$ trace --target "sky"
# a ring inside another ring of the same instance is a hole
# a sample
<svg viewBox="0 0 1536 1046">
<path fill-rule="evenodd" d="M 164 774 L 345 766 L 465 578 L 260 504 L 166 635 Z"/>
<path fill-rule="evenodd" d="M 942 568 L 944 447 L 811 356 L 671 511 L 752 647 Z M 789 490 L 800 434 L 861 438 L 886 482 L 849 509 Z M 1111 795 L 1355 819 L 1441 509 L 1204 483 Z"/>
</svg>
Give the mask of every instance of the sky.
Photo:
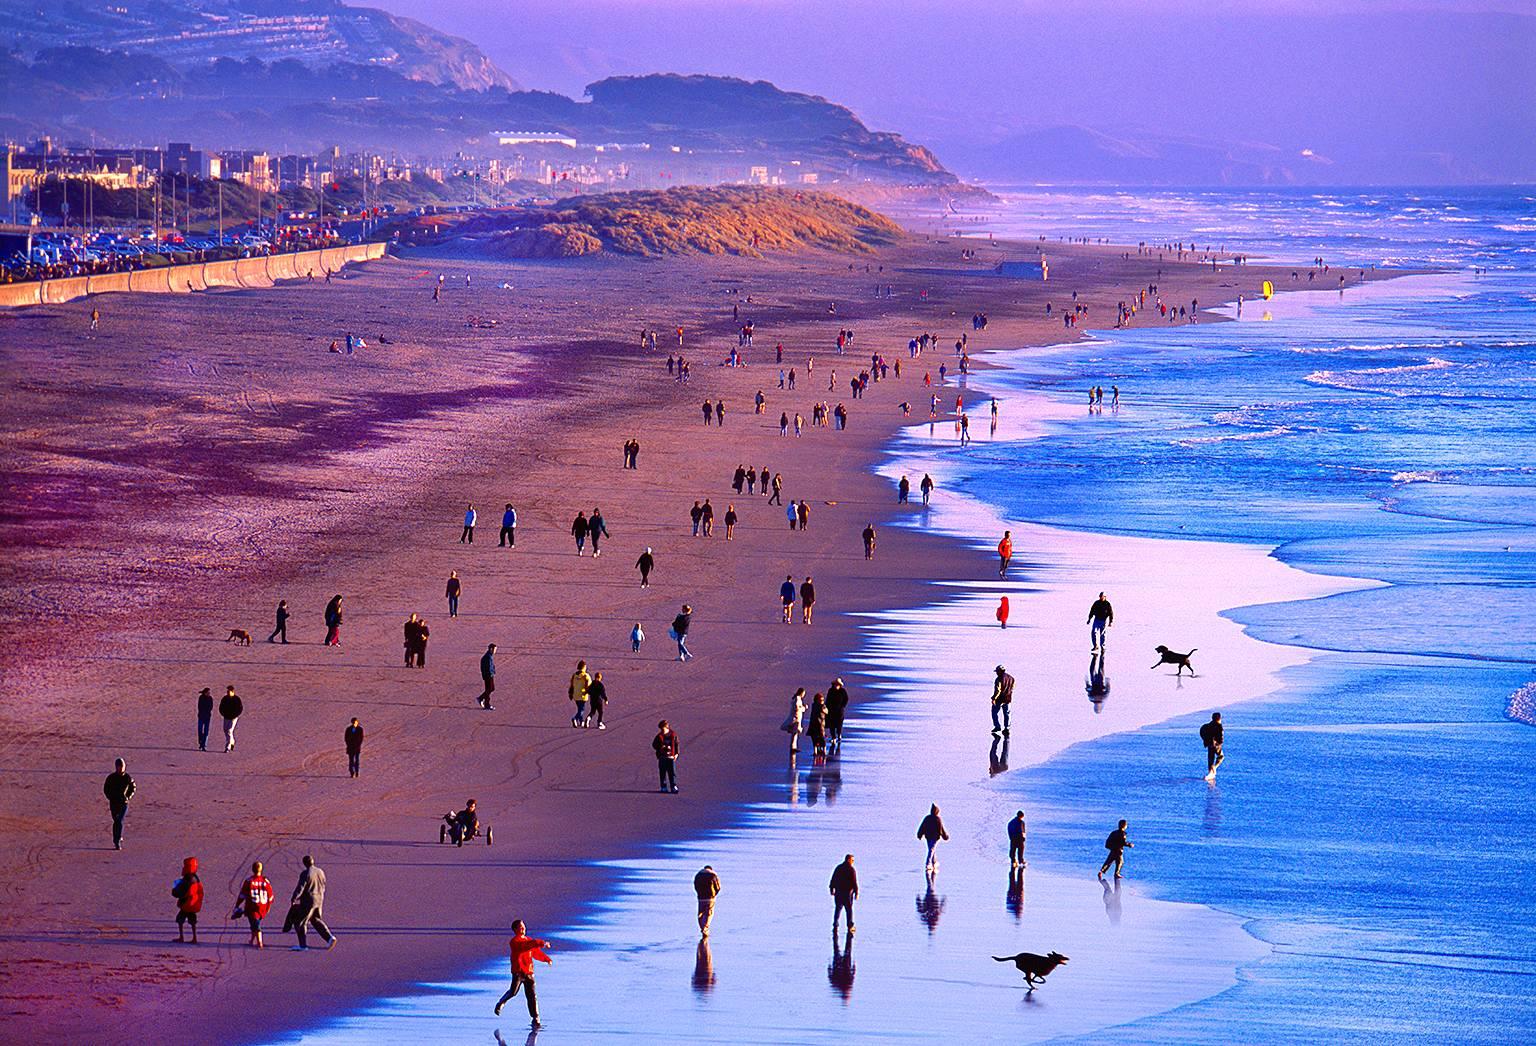
<svg viewBox="0 0 1536 1046">
<path fill-rule="evenodd" d="M 963 166 L 983 147 L 1023 131 L 1076 125 L 1129 142 L 1170 137 L 1270 144 L 1289 156 L 1307 149 L 1377 179 L 1425 158 L 1503 180 L 1536 180 L 1536 0 L 1079 0 L 587 0 L 355 0 L 414 17 L 472 40 L 525 85 L 579 96 L 583 85 L 607 75 L 655 72 L 703 72 L 766 80 L 846 104 L 876 129 L 897 131 Z"/>
</svg>

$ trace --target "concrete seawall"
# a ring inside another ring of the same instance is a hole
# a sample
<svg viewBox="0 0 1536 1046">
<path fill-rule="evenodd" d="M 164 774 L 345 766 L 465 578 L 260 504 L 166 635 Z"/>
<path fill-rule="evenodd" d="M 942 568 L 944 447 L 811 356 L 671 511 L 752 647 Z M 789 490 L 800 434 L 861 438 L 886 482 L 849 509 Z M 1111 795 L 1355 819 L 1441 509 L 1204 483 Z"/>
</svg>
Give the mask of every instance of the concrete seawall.
<svg viewBox="0 0 1536 1046">
<path fill-rule="evenodd" d="M 133 271 L 0 285 L 0 309 L 43 304 L 56 304 L 95 294 L 134 292 L 163 293 L 186 293 L 223 287 L 236 288 L 265 288 L 280 281 L 323 276 L 326 271 L 337 271 L 346 264 L 381 259 L 386 249 L 383 243 L 368 243 L 294 253 L 202 263 L 196 263 Z"/>
</svg>

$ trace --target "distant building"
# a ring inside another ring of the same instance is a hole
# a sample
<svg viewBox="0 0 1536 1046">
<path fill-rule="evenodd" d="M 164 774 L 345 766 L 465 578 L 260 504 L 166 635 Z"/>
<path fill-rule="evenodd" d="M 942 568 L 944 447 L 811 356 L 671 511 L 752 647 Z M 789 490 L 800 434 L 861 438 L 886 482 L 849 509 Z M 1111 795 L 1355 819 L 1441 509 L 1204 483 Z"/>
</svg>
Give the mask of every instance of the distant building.
<svg viewBox="0 0 1536 1046">
<path fill-rule="evenodd" d="M 576 148 L 578 143 L 575 138 L 556 131 L 499 131 L 492 133 L 501 145 L 543 144 L 564 146 L 570 148 Z"/>
</svg>

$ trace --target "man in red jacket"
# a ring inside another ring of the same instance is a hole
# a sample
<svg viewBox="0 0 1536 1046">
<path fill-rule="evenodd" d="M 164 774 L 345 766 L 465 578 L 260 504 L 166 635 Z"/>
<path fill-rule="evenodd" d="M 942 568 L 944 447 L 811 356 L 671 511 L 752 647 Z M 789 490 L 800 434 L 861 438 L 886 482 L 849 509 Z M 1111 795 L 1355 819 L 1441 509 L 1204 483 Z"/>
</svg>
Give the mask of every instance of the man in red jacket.
<svg viewBox="0 0 1536 1046">
<path fill-rule="evenodd" d="M 173 884 L 171 892 L 177 903 L 176 921 L 178 932 L 178 939 L 176 943 L 186 943 L 184 926 L 190 924 L 191 928 L 191 944 L 197 944 L 197 916 L 201 909 L 204 897 L 203 887 L 197 874 L 198 862 L 194 856 L 184 859 L 181 876 Z"/>
<path fill-rule="evenodd" d="M 494 1013 L 499 1016 L 504 1005 L 523 989 L 531 1021 L 534 1026 L 540 1025 L 536 995 L 533 963 L 535 959 L 551 965 L 553 961 L 543 950 L 550 946 L 548 941 L 531 938 L 526 933 L 525 925 L 522 920 L 516 920 L 512 925 L 514 935 L 509 942 L 511 967 L 511 983 L 509 988 L 494 1007 Z"/>
</svg>

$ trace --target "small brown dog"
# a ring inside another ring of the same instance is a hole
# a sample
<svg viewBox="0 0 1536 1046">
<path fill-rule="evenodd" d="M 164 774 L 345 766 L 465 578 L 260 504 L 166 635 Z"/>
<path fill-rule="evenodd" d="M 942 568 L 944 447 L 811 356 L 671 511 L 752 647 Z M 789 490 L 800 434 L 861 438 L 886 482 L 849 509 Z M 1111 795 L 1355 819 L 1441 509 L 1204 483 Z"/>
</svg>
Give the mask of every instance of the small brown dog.
<svg viewBox="0 0 1536 1046">
<path fill-rule="evenodd" d="M 1181 653 L 1174 651 L 1163 645 L 1159 644 L 1154 647 L 1159 656 L 1159 661 L 1150 667 L 1154 669 L 1166 664 L 1174 664 L 1178 666 L 1176 676 L 1181 676 L 1184 669 L 1188 668 L 1192 677 L 1195 675 L 1190 659 L 1192 655 L 1198 648 L 1192 648 L 1188 653 Z"/>
<path fill-rule="evenodd" d="M 236 642 L 240 645 L 245 646 L 249 646 L 252 642 L 252 638 L 248 631 L 241 629 L 231 629 L 228 638 L 225 642 Z"/>
</svg>

